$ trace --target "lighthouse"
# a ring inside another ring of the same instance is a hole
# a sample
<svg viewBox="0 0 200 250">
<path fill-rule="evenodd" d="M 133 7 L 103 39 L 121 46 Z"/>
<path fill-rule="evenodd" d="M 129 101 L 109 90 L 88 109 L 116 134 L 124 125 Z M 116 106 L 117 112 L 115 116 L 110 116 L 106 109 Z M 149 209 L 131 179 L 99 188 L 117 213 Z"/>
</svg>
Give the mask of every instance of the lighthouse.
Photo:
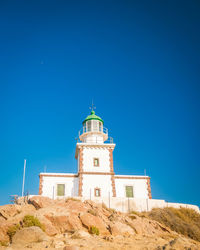
<svg viewBox="0 0 200 250">
<path fill-rule="evenodd" d="M 116 175 L 114 171 L 113 156 L 113 152 L 116 146 L 109 134 L 108 130 L 104 125 L 104 120 L 95 113 L 93 106 L 91 112 L 83 121 L 81 130 L 79 131 L 78 138 L 76 145 L 75 157 L 77 161 L 77 166 L 76 173 L 60 173 L 59 171 L 56 173 L 40 173 L 39 195 L 46 196 L 55 199 L 60 199 L 68 197 L 78 197 L 82 199 L 100 199 L 104 202 L 108 197 L 114 199 L 122 199 L 126 198 L 131 199 L 151 199 L 150 177 L 142 175 Z"/>
</svg>

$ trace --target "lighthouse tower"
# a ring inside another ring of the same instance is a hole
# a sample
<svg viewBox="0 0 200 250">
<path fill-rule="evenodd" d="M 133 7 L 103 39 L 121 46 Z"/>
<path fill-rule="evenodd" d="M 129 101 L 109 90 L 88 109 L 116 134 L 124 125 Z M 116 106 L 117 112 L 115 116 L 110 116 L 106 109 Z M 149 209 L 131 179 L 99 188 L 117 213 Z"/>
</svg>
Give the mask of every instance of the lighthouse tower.
<svg viewBox="0 0 200 250">
<path fill-rule="evenodd" d="M 83 127 L 79 133 L 79 138 L 80 142 L 77 142 L 76 147 L 76 152 L 75 157 L 78 162 L 78 196 L 89 197 L 107 197 L 109 196 L 116 197 L 116 193 L 114 173 L 113 166 L 113 151 L 115 147 L 112 138 L 108 138 L 108 129 L 104 127 L 104 121 L 100 117 L 96 115 L 94 110 L 92 109 L 91 113 L 82 123 Z"/>
</svg>

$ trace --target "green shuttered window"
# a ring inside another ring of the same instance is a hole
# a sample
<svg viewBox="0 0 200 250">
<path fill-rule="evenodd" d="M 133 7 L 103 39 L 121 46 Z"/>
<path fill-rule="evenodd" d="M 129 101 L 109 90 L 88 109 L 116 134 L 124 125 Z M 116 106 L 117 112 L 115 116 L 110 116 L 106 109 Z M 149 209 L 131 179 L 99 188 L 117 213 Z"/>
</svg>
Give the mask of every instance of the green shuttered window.
<svg viewBox="0 0 200 250">
<path fill-rule="evenodd" d="M 64 196 L 65 194 L 65 184 L 57 184 L 57 196 Z"/>
<path fill-rule="evenodd" d="M 126 197 L 133 197 L 133 186 L 126 186 Z"/>
</svg>

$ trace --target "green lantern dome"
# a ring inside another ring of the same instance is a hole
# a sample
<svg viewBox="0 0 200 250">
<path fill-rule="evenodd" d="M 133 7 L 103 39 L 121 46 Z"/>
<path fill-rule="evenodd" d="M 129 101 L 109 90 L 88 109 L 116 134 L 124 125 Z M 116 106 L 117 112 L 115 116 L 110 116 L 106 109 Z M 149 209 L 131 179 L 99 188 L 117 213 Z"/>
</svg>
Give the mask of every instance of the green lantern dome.
<svg viewBox="0 0 200 250">
<path fill-rule="evenodd" d="M 91 120 L 98 120 L 104 124 L 104 122 L 99 116 L 95 115 L 95 111 L 93 110 L 92 110 L 90 115 L 86 117 L 87 118 L 83 121 L 83 125 L 86 121 Z"/>
</svg>

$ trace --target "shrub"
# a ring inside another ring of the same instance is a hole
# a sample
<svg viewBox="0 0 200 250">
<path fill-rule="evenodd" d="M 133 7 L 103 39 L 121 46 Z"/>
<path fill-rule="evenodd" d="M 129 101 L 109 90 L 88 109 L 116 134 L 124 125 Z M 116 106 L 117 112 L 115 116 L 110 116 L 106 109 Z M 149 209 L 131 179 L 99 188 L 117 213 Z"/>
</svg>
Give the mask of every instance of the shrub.
<svg viewBox="0 0 200 250">
<path fill-rule="evenodd" d="M 20 225 L 19 224 L 15 224 L 17 225 L 14 225 L 8 228 L 7 234 L 8 234 L 10 241 L 11 243 L 12 241 L 12 239 L 16 232 L 20 229 Z"/>
<path fill-rule="evenodd" d="M 23 219 L 23 226 L 26 227 L 36 226 L 39 227 L 44 231 L 44 225 L 42 225 L 38 218 L 35 217 L 31 215 L 26 215 Z"/>
<path fill-rule="evenodd" d="M 89 233 L 92 234 L 99 235 L 99 229 L 96 227 L 95 226 L 91 226 L 89 229 Z"/>
<path fill-rule="evenodd" d="M 5 241 L 0 241 L 0 246 L 8 246 L 9 244 L 9 242 Z"/>
</svg>

